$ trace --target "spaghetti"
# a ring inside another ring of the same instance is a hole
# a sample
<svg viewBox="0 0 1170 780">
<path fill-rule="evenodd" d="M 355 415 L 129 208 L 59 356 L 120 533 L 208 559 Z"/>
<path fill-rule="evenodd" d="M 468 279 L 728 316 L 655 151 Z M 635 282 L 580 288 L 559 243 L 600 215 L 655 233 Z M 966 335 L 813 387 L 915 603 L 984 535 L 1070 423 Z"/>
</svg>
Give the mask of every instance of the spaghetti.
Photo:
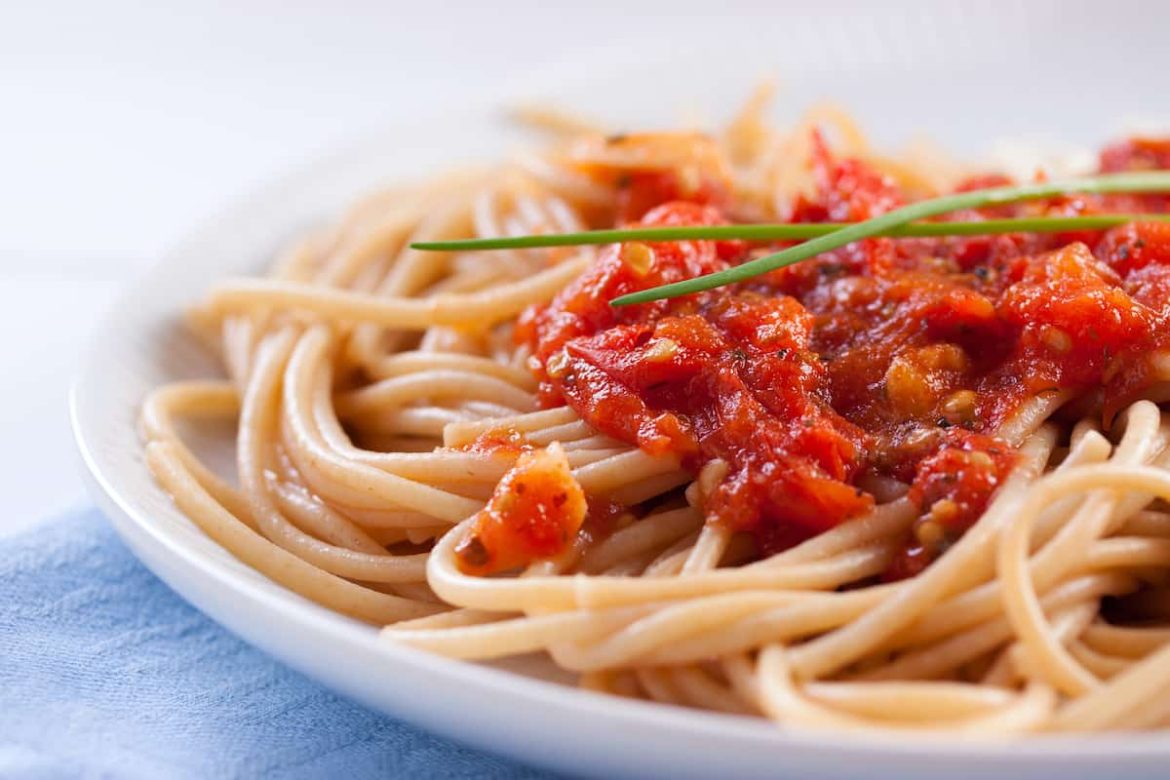
<svg viewBox="0 0 1170 780">
<path fill-rule="evenodd" d="M 934 730 L 981 734 L 1167 727 L 1170 722 L 1170 423 L 1157 404 L 1170 396 L 1170 361 L 1157 336 L 1170 308 L 1170 231 L 1151 222 L 1073 234 L 868 239 L 733 288 L 613 310 L 608 298 L 731 266 L 777 245 L 695 241 L 428 254 L 410 242 L 646 225 L 858 221 L 927 195 L 1002 181 L 970 178 L 954 163 L 877 156 L 844 113 L 819 108 L 787 134 L 764 123 L 761 96 L 719 136 L 685 133 L 605 137 L 557 115 L 552 149 L 497 170 L 462 174 L 375 195 L 283 256 L 268 279 L 224 281 L 192 315 L 193 327 L 220 352 L 228 379 L 166 385 L 147 398 L 143 411 L 148 467 L 182 510 L 214 540 L 265 575 L 325 606 L 384 627 L 385 639 L 468 660 L 544 652 L 591 690 L 808 726 Z M 1161 195 L 1064 197 L 955 215 L 960 219 L 1166 211 Z M 228 483 L 199 461 L 180 436 L 180 418 L 236 420 L 238 482 Z M 1101 157 L 1106 171 L 1170 167 L 1170 144 L 1139 140 L 1112 147 Z"/>
</svg>

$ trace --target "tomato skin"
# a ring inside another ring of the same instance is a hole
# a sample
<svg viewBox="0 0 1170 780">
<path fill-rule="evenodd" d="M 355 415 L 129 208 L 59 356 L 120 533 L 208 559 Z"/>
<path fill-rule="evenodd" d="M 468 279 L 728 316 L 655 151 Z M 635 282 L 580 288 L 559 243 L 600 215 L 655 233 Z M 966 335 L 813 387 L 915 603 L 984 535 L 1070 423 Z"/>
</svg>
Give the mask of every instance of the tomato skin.
<svg viewBox="0 0 1170 780">
<path fill-rule="evenodd" d="M 913 576 L 921 571 L 977 521 L 997 489 L 1015 465 L 1017 456 L 1006 443 L 993 437 L 977 434 L 958 428 L 946 430 L 934 451 L 918 462 L 908 496 L 924 513 L 917 521 L 905 546 L 894 559 L 884 577 L 889 581 Z M 927 525 L 935 526 L 927 534 Z"/>
<path fill-rule="evenodd" d="M 1136 222 L 1114 228 L 1106 232 L 1097 246 L 1094 254 L 1121 276 L 1128 278 L 1135 272 L 1153 266 L 1170 266 L 1170 222 Z"/>
<path fill-rule="evenodd" d="M 812 173 L 817 186 L 813 197 L 800 196 L 792 208 L 791 221 L 804 222 L 839 222 L 865 220 L 904 205 L 904 198 L 892 179 L 881 174 L 862 160 L 847 158 L 835 158 L 820 131 L 814 131 L 812 137 Z"/>
<path fill-rule="evenodd" d="M 1170 169 L 1170 138 L 1146 137 L 1133 137 L 1106 147 L 1099 156 L 1100 170 L 1104 172 L 1119 172 L 1141 170 L 1161 170 Z"/>
<path fill-rule="evenodd" d="M 555 444 L 545 450 L 529 450 L 522 453 L 515 464 L 498 484 L 486 506 L 475 517 L 469 532 L 456 546 L 456 559 L 462 571 L 469 574 L 488 575 L 525 566 L 536 560 L 553 556 L 564 550 L 583 525 L 587 510 L 584 493 L 572 476 L 566 459 L 559 446 Z"/>
<path fill-rule="evenodd" d="M 636 172 L 626 175 L 619 188 L 617 206 L 617 222 L 622 223 L 636 222 L 644 219 L 648 213 L 657 207 L 670 202 L 684 202 L 721 207 L 727 205 L 728 195 L 723 184 L 716 179 L 701 176 L 695 181 L 689 181 L 677 171 L 659 171 Z"/>
<path fill-rule="evenodd" d="M 708 520 L 753 535 L 762 554 L 778 551 L 871 510 L 875 499 L 859 487 L 868 476 L 902 481 L 922 516 L 887 577 L 911 576 L 927 565 L 976 520 L 1016 463 L 1010 446 L 993 433 L 1036 395 L 1060 390 L 1094 402 L 1106 421 L 1160 378 L 1153 356 L 1170 348 L 1170 224 L 1141 222 L 1106 231 L 863 241 L 742 283 L 674 299 L 616 308 L 607 302 L 620 295 L 717 271 L 783 246 L 701 241 L 617 245 L 602 250 L 596 263 L 546 306 L 534 307 L 523 315 L 517 338 L 530 347 L 544 405 L 567 404 L 596 429 L 655 455 L 673 455 L 694 474 L 716 459 L 726 463 L 726 474 L 703 498 Z M 906 202 L 896 185 L 861 161 L 835 159 L 819 138 L 814 140 L 813 172 L 817 190 L 791 204 L 792 221 L 865 220 Z M 698 190 L 687 194 L 661 171 L 632 175 L 623 211 L 646 225 L 723 225 L 722 198 Z M 1165 211 L 1166 201 L 1150 196 L 1072 196 L 950 215 L 965 220 L 1043 214 L 1086 214 L 1147 209 Z M 1146 141 L 1105 151 L 1101 164 L 1107 171 L 1170 165 L 1170 142 Z M 967 189 L 1010 183 L 1002 176 L 968 181 Z"/>
<path fill-rule="evenodd" d="M 1170 137 L 1133 137 L 1106 147 L 1099 155 L 1099 164 L 1101 172 L 1114 173 L 1133 171 L 1170 169 Z M 1163 213 L 1170 209 L 1170 197 L 1164 193 L 1154 194 L 1123 194 L 1107 197 L 1113 211 L 1121 213 L 1135 213 L 1148 212 Z"/>
</svg>

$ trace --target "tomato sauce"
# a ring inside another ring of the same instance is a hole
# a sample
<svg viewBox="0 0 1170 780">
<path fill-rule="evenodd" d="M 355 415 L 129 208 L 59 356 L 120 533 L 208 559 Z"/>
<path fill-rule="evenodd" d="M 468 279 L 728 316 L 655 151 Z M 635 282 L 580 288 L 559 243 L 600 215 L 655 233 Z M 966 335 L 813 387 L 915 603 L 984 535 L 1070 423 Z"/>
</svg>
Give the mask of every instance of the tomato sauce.
<svg viewBox="0 0 1170 780">
<path fill-rule="evenodd" d="M 726 241 L 631 243 L 605 248 L 594 265 L 546 306 L 531 308 L 521 319 L 517 338 L 530 346 L 545 406 L 568 405 L 598 430 L 655 454 L 673 454 L 692 472 L 718 458 L 727 464 L 726 476 L 705 502 L 708 520 L 755 536 L 761 555 L 789 546 L 872 509 L 876 499 L 863 488 L 875 477 L 902 483 L 922 515 L 887 576 L 908 576 L 922 569 L 975 521 L 1015 463 L 1013 447 L 994 434 L 1026 401 L 1045 393 L 1072 391 L 1109 419 L 1159 378 L 1154 358 L 1164 346 L 1170 296 L 1170 225 L 1141 223 L 1106 231 L 1063 235 L 1028 234 L 920 239 L 871 238 L 740 284 L 664 301 L 614 308 L 608 302 L 616 296 L 724 269 L 782 246 Z M 816 193 L 793 203 L 790 222 L 854 221 L 874 217 L 906 202 L 896 185 L 860 160 L 835 159 L 818 139 L 814 163 Z M 688 201 L 663 173 L 631 176 L 621 207 L 642 226 L 707 225 L 726 223 L 719 187 L 697 187 Z M 1166 210 L 1163 199 L 1150 196 L 1075 196 L 949 215 L 949 219 Z M 1100 159 L 1105 171 L 1170 165 L 1170 142 L 1134 141 L 1108 148 Z M 1003 177 L 982 177 L 964 189 L 1004 183 Z"/>
<path fill-rule="evenodd" d="M 455 551 L 460 568 L 467 573 L 482 575 L 518 568 L 536 559 L 551 557 L 562 551 L 581 528 L 586 516 L 587 508 L 584 492 L 573 478 L 563 452 L 556 446 L 543 450 L 522 451 L 516 463 L 502 479 L 485 507 L 473 518 L 471 531 L 460 540 Z"/>
</svg>

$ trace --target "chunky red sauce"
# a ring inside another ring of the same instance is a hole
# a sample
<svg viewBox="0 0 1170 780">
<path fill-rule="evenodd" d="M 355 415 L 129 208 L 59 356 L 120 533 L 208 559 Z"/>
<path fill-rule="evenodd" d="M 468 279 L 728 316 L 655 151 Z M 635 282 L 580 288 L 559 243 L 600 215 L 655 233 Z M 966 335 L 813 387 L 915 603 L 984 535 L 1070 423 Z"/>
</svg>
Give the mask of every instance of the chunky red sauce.
<svg viewBox="0 0 1170 780">
<path fill-rule="evenodd" d="M 615 245 L 549 305 L 531 310 L 522 318 L 518 337 L 532 348 L 544 405 L 568 404 L 595 428 L 652 453 L 673 453 L 693 472 L 716 458 L 727 463 L 727 474 L 704 506 L 710 520 L 755 535 L 762 554 L 791 545 L 870 509 L 876 501 L 864 486 L 897 480 L 921 509 L 920 521 L 887 576 L 900 577 L 920 571 L 975 520 L 1015 462 L 1011 446 L 993 434 L 1022 404 L 1041 394 L 1068 391 L 1108 418 L 1162 377 L 1156 356 L 1170 332 L 1170 225 L 1143 223 L 1107 231 L 1069 235 L 1018 235 L 906 240 L 872 238 L 745 283 L 667 301 L 617 308 L 607 302 L 616 296 L 729 267 L 778 247 L 704 241 Z M 819 144 L 815 164 L 817 193 L 793 205 L 792 222 L 863 220 L 903 204 L 903 192 L 861 161 L 835 159 Z M 628 177 L 622 212 L 648 226 L 725 223 L 723 187 L 672 184 L 669 172 Z M 979 220 L 990 216 L 1168 210 L 1164 197 L 1076 197 L 952 215 L 951 219 Z M 1105 171 L 1170 166 L 1170 142 L 1135 140 L 1109 148 L 1100 157 Z M 1002 177 L 984 177 L 967 188 L 1003 183 Z"/>
<path fill-rule="evenodd" d="M 471 531 L 460 540 L 455 551 L 460 567 L 469 574 L 489 574 L 522 566 L 536 559 L 551 557 L 563 550 L 582 527 L 587 511 L 586 499 L 580 487 L 572 477 L 566 458 L 558 447 L 545 450 L 526 450 L 521 453 L 516 463 L 502 479 L 484 509 L 474 518 Z"/>
</svg>

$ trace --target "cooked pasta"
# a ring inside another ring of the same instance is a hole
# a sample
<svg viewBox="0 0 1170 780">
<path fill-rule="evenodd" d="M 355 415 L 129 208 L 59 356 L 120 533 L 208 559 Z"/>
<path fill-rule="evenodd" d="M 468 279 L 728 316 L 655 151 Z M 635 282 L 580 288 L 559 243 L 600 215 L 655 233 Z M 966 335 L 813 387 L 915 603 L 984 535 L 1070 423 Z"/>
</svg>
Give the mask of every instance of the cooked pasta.
<svg viewBox="0 0 1170 780">
<path fill-rule="evenodd" d="M 222 359 L 226 378 L 165 385 L 144 401 L 145 452 L 154 477 L 192 521 L 233 555 L 292 591 L 383 629 L 384 639 L 467 660 L 544 652 L 593 691 L 813 727 L 908 729 L 991 735 L 1057 730 L 1150 729 L 1170 725 L 1170 417 L 1163 410 L 1170 364 L 1155 336 L 1170 307 L 1170 230 L 1141 223 L 1092 232 L 913 239 L 869 238 L 737 287 L 608 314 L 608 296 L 730 265 L 776 246 L 714 240 L 433 253 L 409 246 L 416 241 L 561 233 L 625 225 L 857 221 L 941 192 L 992 184 L 934 153 L 879 156 L 844 112 L 821 106 L 788 132 L 768 125 L 762 92 L 723 132 L 607 136 L 561 114 L 528 112 L 552 137 L 546 149 L 500 166 L 376 193 L 278 258 L 269 277 L 221 281 L 191 313 L 192 327 Z M 958 218 L 1164 210 L 1157 195 L 1069 197 L 958 214 Z M 237 422 L 237 480 L 217 477 L 181 439 L 180 419 Z M 1112 147 L 1102 156 L 1104 170 L 1167 167 L 1170 144 L 1138 140 Z"/>
</svg>

